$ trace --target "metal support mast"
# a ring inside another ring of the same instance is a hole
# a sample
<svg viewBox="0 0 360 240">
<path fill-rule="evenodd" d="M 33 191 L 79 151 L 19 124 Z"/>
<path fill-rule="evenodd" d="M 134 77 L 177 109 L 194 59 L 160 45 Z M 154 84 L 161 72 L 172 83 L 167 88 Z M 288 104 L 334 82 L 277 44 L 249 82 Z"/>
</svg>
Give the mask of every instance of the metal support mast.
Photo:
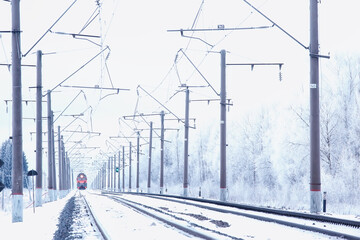
<svg viewBox="0 0 360 240">
<path fill-rule="evenodd" d="M 321 187 L 320 164 L 320 122 L 319 99 L 319 54 L 318 31 L 318 0 L 310 0 L 310 70 L 310 162 L 310 211 L 313 213 L 321 212 Z"/>
<path fill-rule="evenodd" d="M 139 192 L 139 157 L 140 153 L 139 155 L 140 151 L 139 152 L 140 144 L 140 134 L 141 133 L 137 132 L 137 169 L 136 184 L 136 191 Z"/>
<path fill-rule="evenodd" d="M 52 110 L 51 115 L 51 138 L 52 156 L 52 172 L 53 182 L 54 196 L 54 200 L 56 201 L 58 196 L 56 180 L 56 171 L 55 154 L 55 142 L 54 123 L 54 115 Z"/>
<path fill-rule="evenodd" d="M 106 189 L 106 162 L 103 163 L 102 173 L 103 171 L 102 176 L 103 179 L 102 180 L 102 189 Z"/>
<path fill-rule="evenodd" d="M 147 185 L 148 189 L 148 193 L 151 193 L 151 165 L 152 149 L 152 134 L 153 126 L 153 122 L 150 122 L 150 129 L 149 144 L 149 148 L 148 165 L 148 183 Z"/>
<path fill-rule="evenodd" d="M 113 170 L 113 190 L 115 193 L 116 189 L 116 169 L 115 171 L 116 167 L 116 154 L 114 154 L 113 161 L 113 167 L 114 165 Z"/>
<path fill-rule="evenodd" d="M 165 115 L 164 111 L 161 111 L 161 139 L 160 160 L 160 194 L 163 194 L 164 176 L 164 115 Z"/>
<path fill-rule="evenodd" d="M 188 148 L 189 128 L 189 90 L 187 87 L 186 91 L 185 106 L 185 122 L 184 126 L 185 126 L 184 146 L 184 172 L 183 187 L 184 189 L 183 194 L 186 198 L 188 195 L 188 152 Z"/>
<path fill-rule="evenodd" d="M 21 67 L 21 56 L 20 29 L 20 0 L 11 0 L 12 18 L 12 91 L 13 104 L 12 117 L 12 144 L 13 142 L 12 158 L 12 222 L 23 222 L 23 156 L 22 133 L 22 98 Z"/>
<path fill-rule="evenodd" d="M 132 148 L 132 144 L 130 141 L 129 145 L 130 143 L 129 150 L 129 192 L 131 192 L 131 186 L 132 188 L 131 183 L 131 168 L 132 164 L 131 163 L 132 159 L 131 158 Z"/>
<path fill-rule="evenodd" d="M 123 149 L 122 154 L 122 161 L 123 159 L 122 164 L 123 162 L 122 167 L 122 191 L 125 192 L 125 146 L 123 146 L 122 151 Z"/>
<path fill-rule="evenodd" d="M 121 153 L 119 150 L 118 155 L 118 170 L 119 168 L 118 175 L 118 192 L 122 191 L 121 190 L 121 186 L 120 175 L 121 175 L 120 173 L 121 159 Z"/>
<path fill-rule="evenodd" d="M 108 159 L 108 170 L 107 174 L 108 178 L 107 186 L 107 190 L 110 190 L 110 156 Z"/>
<path fill-rule="evenodd" d="M 63 198 L 62 194 L 63 192 L 63 163 L 62 152 L 61 135 L 60 126 L 58 126 L 58 157 L 59 181 L 59 198 Z"/>
<path fill-rule="evenodd" d="M 52 150 L 52 119 L 51 100 L 51 93 L 48 89 L 47 94 L 47 109 L 48 117 L 47 121 L 48 135 L 48 193 L 50 202 L 53 201 L 54 201 L 54 191 L 53 172 L 53 166 L 52 155 L 53 157 Z"/>
<path fill-rule="evenodd" d="M 226 201 L 227 199 L 226 188 L 227 188 L 226 181 L 226 52 L 225 50 L 221 50 L 221 79 L 220 102 L 220 156 L 220 200 L 222 201 Z"/>
<path fill-rule="evenodd" d="M 42 206 L 42 174 L 43 176 L 42 167 L 42 53 L 41 51 L 37 51 L 37 75 L 36 98 L 36 170 L 38 174 L 36 177 L 36 198 L 35 205 L 36 207 L 41 206 Z"/>
<path fill-rule="evenodd" d="M 109 172 L 110 178 L 110 191 L 113 191 L 113 173 L 114 175 L 113 166 L 113 157 L 108 158 L 110 159 L 110 169 L 109 167 L 110 174 Z"/>
</svg>

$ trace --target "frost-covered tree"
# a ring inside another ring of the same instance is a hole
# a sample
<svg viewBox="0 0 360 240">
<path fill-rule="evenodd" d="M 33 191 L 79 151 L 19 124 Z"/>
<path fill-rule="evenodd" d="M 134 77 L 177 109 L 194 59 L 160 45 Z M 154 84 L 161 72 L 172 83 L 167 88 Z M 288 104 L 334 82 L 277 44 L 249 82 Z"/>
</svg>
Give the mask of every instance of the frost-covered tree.
<svg viewBox="0 0 360 240">
<path fill-rule="evenodd" d="M 4 179 L 4 183 L 7 189 L 12 187 L 12 142 L 11 140 L 7 140 L 2 144 L 1 149 L 0 157 L 4 162 L 4 166 L 2 167 Z M 24 153 L 23 154 L 23 171 L 24 181 L 23 179 L 24 188 L 28 188 L 27 174 L 28 170 L 28 166 L 27 159 Z"/>
</svg>

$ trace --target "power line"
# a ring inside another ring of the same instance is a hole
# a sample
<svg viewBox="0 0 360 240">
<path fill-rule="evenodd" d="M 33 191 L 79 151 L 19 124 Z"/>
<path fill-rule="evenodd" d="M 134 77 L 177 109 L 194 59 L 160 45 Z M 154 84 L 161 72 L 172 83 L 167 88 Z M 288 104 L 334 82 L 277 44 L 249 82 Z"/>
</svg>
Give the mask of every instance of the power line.
<svg viewBox="0 0 360 240">
<path fill-rule="evenodd" d="M 66 78 L 54 87 L 44 95 L 43 96 L 43 97 L 47 95 L 48 93 L 53 91 L 62 84 L 73 76 L 83 68 L 96 58 L 106 50 L 110 48 L 107 47 L 105 48 L 101 51 L 98 53 L 88 61 L 79 68 L 76 71 L 71 74 Z"/>
<path fill-rule="evenodd" d="M 46 31 L 33 45 L 23 56 L 24 57 L 26 57 L 31 50 L 42 40 L 49 31 L 51 31 L 51 30 L 58 22 L 72 7 L 77 1 L 78 0 L 74 0 L 74 1 L 61 15 Z"/>
</svg>

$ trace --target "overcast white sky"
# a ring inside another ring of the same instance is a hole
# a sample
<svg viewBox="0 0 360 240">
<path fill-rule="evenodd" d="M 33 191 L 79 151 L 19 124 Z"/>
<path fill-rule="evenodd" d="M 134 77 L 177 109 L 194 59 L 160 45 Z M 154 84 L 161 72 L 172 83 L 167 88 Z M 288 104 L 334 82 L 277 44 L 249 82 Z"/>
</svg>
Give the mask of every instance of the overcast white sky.
<svg viewBox="0 0 360 240">
<path fill-rule="evenodd" d="M 105 152 L 109 149 L 108 136 L 117 136 L 119 130 L 118 117 L 133 114 L 137 98 L 136 86 L 140 84 L 164 102 L 175 93 L 180 82 L 192 85 L 205 84 L 185 58 L 181 58 L 177 66 L 179 78 L 173 66 L 176 54 L 180 48 L 187 49 L 187 54 L 216 89 L 219 90 L 219 53 L 207 53 L 208 50 L 217 51 L 224 49 L 228 51 L 227 62 L 283 62 L 283 82 L 278 82 L 278 68 L 256 69 L 252 72 L 246 67 L 227 69 L 228 79 L 228 97 L 234 100 L 234 111 L 240 112 L 266 104 L 276 104 L 287 101 L 294 101 L 306 91 L 309 81 L 308 52 L 277 29 L 198 33 L 194 35 L 215 46 L 211 48 L 199 40 L 191 40 L 181 37 L 179 33 L 168 33 L 169 29 L 191 28 L 203 0 L 184 0 L 178 1 L 158 0 L 150 1 L 146 0 L 130 1 L 109 0 L 102 1 L 101 28 L 97 17 L 83 33 L 104 36 L 104 46 L 109 46 L 111 50 L 107 63 L 112 81 L 104 70 L 102 79 L 100 72 L 100 58 L 98 58 L 70 79 L 63 85 L 71 85 L 112 87 L 131 88 L 131 92 L 121 92 L 98 101 L 109 92 L 88 90 L 81 94 L 64 114 L 77 114 L 91 106 L 93 112 L 87 111 L 83 120 L 75 123 L 68 129 L 102 132 L 101 137 L 92 138 L 86 142 L 88 146 L 101 146 Z M 330 52 L 332 57 L 341 54 L 360 54 L 359 14 L 360 4 L 359 0 L 323 0 L 319 6 L 320 40 L 322 55 Z M 85 40 L 76 40 L 69 36 L 48 33 L 40 43 L 23 59 L 23 63 L 35 64 L 35 50 L 41 50 L 45 53 L 58 52 L 43 57 L 43 90 L 51 89 L 99 52 L 99 47 Z M 216 28 L 218 24 L 223 24 L 227 27 L 246 27 L 267 26 L 272 25 L 241 0 L 229 0 L 223 1 L 205 0 L 194 28 Z M 24 55 L 38 39 L 73 1 L 69 0 L 53 1 L 43 0 L 23 1 L 21 6 L 22 51 Z M 309 1 L 299 0 L 248 0 L 304 44 L 308 46 L 309 36 Z M 51 31 L 78 33 L 96 7 L 96 1 L 79 0 Z M 11 133 L 11 105 L 6 106 L 3 100 L 11 98 L 11 75 L 6 67 L 0 67 L 1 84 L 0 95 L 0 141 L 6 140 Z M 56 117 L 78 93 L 79 89 L 58 88 L 53 94 L 53 107 Z M 24 119 L 24 149 L 32 169 L 35 165 L 35 135 L 31 138 L 30 132 L 35 130 L 35 122 Z M 35 91 L 28 88 L 35 85 L 35 71 L 31 68 L 23 68 L 23 99 L 35 99 Z M 11 30 L 11 7 L 9 2 L 0 1 L 0 30 Z M 11 53 L 10 34 L 1 34 L 0 63 L 10 62 Z M 141 97 L 138 111 L 147 113 L 162 110 L 140 90 Z M 172 99 L 168 106 L 180 116 L 183 116 L 183 92 Z M 217 117 L 218 105 L 214 104 L 211 109 L 192 105 L 192 117 L 201 118 L 207 111 L 214 111 Z M 192 98 L 216 98 L 212 91 L 193 89 Z M 35 117 L 35 105 L 23 106 L 23 117 Z M 54 124 L 64 127 L 71 121 L 72 117 L 62 117 Z M 44 154 L 44 164 L 45 170 L 47 158 Z M 82 136 L 71 138 L 76 141 Z M 67 146 L 69 148 L 74 144 L 69 142 Z M 44 116 L 47 110 L 44 103 Z M 45 153 L 47 145 L 44 141 Z M 45 121 L 43 126 L 46 131 Z"/>
</svg>

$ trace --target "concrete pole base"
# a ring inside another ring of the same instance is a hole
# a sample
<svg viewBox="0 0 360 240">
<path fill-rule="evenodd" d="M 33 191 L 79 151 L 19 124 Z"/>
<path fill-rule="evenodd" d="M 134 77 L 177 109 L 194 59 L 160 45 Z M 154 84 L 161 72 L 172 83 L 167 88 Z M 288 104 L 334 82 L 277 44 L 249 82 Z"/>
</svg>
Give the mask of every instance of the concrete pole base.
<svg viewBox="0 0 360 240">
<path fill-rule="evenodd" d="M 227 191 L 226 190 L 228 189 L 224 188 L 220 188 L 220 201 L 222 201 L 226 202 L 227 200 Z"/>
<path fill-rule="evenodd" d="M 322 210 L 322 195 L 321 191 L 310 191 L 310 212 L 313 213 L 320 213 Z"/>
<path fill-rule="evenodd" d="M 54 194 L 53 193 L 54 197 L 54 201 L 57 201 L 58 197 L 58 190 L 53 190 Z"/>
<path fill-rule="evenodd" d="M 186 187 L 184 187 L 183 191 L 184 189 L 183 194 L 184 197 L 188 197 L 188 188 Z"/>
<path fill-rule="evenodd" d="M 59 190 L 59 199 L 61 199 L 65 197 L 67 193 L 66 194 L 66 190 Z"/>
<path fill-rule="evenodd" d="M 139 193 L 139 188 L 138 189 L 137 187 L 136 192 Z"/>
<path fill-rule="evenodd" d="M 147 193 L 151 193 L 151 188 L 148 188 Z"/>
<path fill-rule="evenodd" d="M 160 187 L 160 194 L 163 194 L 163 187 Z"/>
<path fill-rule="evenodd" d="M 35 193 L 35 206 L 38 207 L 42 206 L 42 188 L 36 188 Z"/>
<path fill-rule="evenodd" d="M 20 195 L 12 195 L 12 221 L 13 223 L 18 222 L 23 222 L 23 196 L 22 194 Z"/>
<path fill-rule="evenodd" d="M 54 201 L 54 190 L 52 189 L 48 189 L 49 201 L 52 202 Z"/>
</svg>

